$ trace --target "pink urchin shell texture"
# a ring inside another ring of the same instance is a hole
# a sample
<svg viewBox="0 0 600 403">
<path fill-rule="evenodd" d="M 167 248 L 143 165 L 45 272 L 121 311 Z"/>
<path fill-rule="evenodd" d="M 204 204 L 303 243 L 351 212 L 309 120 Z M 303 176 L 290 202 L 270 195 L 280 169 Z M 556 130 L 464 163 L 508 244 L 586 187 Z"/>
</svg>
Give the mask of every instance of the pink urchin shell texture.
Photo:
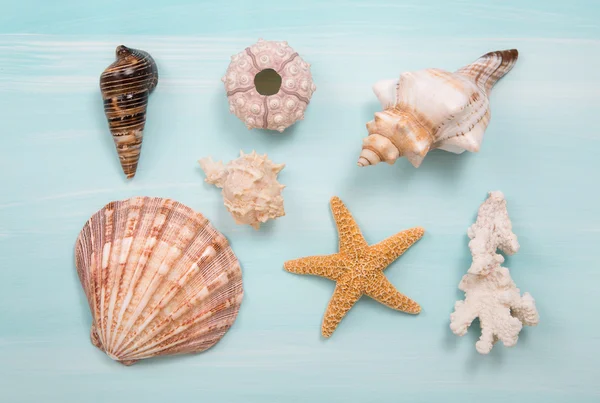
<svg viewBox="0 0 600 403">
<path fill-rule="evenodd" d="M 223 79 L 228 98 L 230 111 L 246 124 L 249 129 L 256 128 L 275 130 L 282 132 L 297 121 L 304 119 L 304 113 L 316 88 L 313 82 L 309 64 L 302 59 L 286 42 L 268 41 L 260 40 L 231 58 L 231 62 Z M 272 68 L 281 78 L 281 85 L 278 92 L 273 95 L 262 95 L 257 91 L 254 81 L 256 75 L 260 72 Z"/>
</svg>

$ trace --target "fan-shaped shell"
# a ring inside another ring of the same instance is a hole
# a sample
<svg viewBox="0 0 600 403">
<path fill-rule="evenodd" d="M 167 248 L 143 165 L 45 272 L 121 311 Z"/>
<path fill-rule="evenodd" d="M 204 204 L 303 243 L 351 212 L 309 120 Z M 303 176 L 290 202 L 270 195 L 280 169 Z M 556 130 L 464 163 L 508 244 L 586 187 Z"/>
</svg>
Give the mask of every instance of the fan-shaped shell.
<svg viewBox="0 0 600 403">
<path fill-rule="evenodd" d="M 135 197 L 130 199 L 110 203 L 93 215 L 84 226 L 77 239 L 75 251 L 77 272 L 89 303 L 93 320 L 91 332 L 92 342 L 114 359 L 128 365 L 138 360 L 155 356 L 187 353 L 204 351 L 217 343 L 235 321 L 243 296 L 241 268 L 237 259 L 224 236 L 214 228 L 204 216 L 177 201 L 161 198 Z"/>
<path fill-rule="evenodd" d="M 304 118 L 304 113 L 316 88 L 310 70 L 310 65 L 306 62 L 285 42 L 267 41 L 260 39 L 258 42 L 236 55 L 232 56 L 230 65 L 222 79 L 224 83 L 228 98 L 230 111 L 246 124 L 248 129 L 257 128 L 275 130 L 282 132 L 297 121 Z M 275 87 L 275 94 L 261 94 L 256 85 L 256 78 L 260 74 L 270 70 L 280 77 L 279 88 Z"/>
</svg>

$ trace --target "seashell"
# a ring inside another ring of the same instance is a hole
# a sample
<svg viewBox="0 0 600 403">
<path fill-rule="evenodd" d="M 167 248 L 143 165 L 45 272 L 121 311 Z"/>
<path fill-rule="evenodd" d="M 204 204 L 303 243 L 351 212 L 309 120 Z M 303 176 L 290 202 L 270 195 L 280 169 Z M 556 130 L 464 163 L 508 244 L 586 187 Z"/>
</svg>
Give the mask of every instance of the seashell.
<svg viewBox="0 0 600 403">
<path fill-rule="evenodd" d="M 153 91 L 158 82 L 158 72 L 156 64 L 152 57 L 146 52 L 122 46 L 116 48 L 116 61 L 104 70 L 100 79 L 100 86 L 104 103 L 105 112 L 123 171 L 128 179 L 133 178 L 136 172 L 141 149 L 144 128 L 149 94 Z"/>
<path fill-rule="evenodd" d="M 222 80 L 225 86 L 230 105 L 230 111 L 246 124 L 249 129 L 256 128 L 283 131 L 302 117 L 316 88 L 313 82 L 309 66 L 286 42 L 265 41 L 261 39 L 256 43 L 234 56 Z M 281 105 L 287 106 L 282 110 Z"/>
<path fill-rule="evenodd" d="M 277 175 L 284 168 L 286 164 L 275 164 L 268 159 L 267 155 L 260 156 L 254 151 L 248 155 L 240 151 L 240 157 L 225 165 L 220 161 L 215 163 L 210 157 L 199 160 L 200 165 L 206 175 L 205 181 L 223 189 L 222 193 L 225 205 L 237 224 L 247 224 L 258 230 L 261 224 L 270 219 L 274 219 L 285 215 L 283 203 L 282 190 L 286 187 L 277 181 Z"/>
<path fill-rule="evenodd" d="M 373 165 L 383 161 L 393 164 L 397 158 L 404 156 L 417 168 L 429 150 L 437 148 L 459 154 L 465 151 L 478 152 L 490 118 L 489 94 L 495 83 L 512 69 L 518 58 L 518 53 L 516 49 L 487 53 L 476 61 L 452 73 L 439 69 L 429 69 L 401 74 L 400 80 L 383 80 L 374 85 L 373 90 L 381 103 L 384 111 L 375 113 L 375 119 L 366 124 L 369 135 L 363 141 L 363 147 L 358 162 L 359 166 Z"/>
<path fill-rule="evenodd" d="M 143 197 L 136 197 L 110 203 L 90 217 L 77 238 L 75 253 L 77 272 L 87 298 L 92 315 L 91 339 L 93 344 L 107 353 L 109 357 L 127 365 L 141 359 L 157 356 L 198 352 L 204 351 L 218 342 L 235 321 L 243 296 L 242 275 L 239 263 L 225 237 L 213 227 L 205 217 L 182 204 L 170 199 Z"/>
</svg>

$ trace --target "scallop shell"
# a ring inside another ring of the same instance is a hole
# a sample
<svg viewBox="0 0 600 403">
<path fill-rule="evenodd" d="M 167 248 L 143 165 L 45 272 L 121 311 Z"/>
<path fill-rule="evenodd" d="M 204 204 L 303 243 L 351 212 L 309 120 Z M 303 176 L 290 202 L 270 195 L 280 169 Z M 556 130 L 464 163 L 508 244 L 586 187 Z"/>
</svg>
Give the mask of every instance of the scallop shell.
<svg viewBox="0 0 600 403">
<path fill-rule="evenodd" d="M 285 215 L 283 198 L 281 194 L 285 186 L 278 182 L 277 175 L 285 166 L 285 164 L 276 164 L 269 160 L 266 154 L 261 156 L 254 151 L 248 155 L 240 151 L 240 157 L 225 165 L 220 161 L 215 163 L 210 157 L 199 160 L 200 165 L 206 175 L 205 181 L 223 189 L 222 193 L 225 205 L 237 224 L 247 224 L 258 230 L 261 224 L 270 219 L 274 219 Z"/>
<path fill-rule="evenodd" d="M 453 73 L 438 69 L 429 69 L 401 74 L 400 80 L 384 80 L 375 84 L 373 89 L 385 110 L 375 113 L 375 119 L 367 124 L 369 136 L 363 140 L 363 148 L 358 162 L 359 166 L 373 165 L 383 161 L 392 164 L 400 157 L 405 156 L 415 167 L 419 166 L 427 153 L 432 149 L 437 148 L 459 154 L 465 151 L 478 152 L 490 118 L 489 93 L 496 82 L 511 70 L 518 58 L 517 49 L 489 52 L 473 63 L 464 67 Z"/>
<path fill-rule="evenodd" d="M 133 178 L 136 172 L 141 150 L 142 141 L 146 118 L 146 112 L 149 95 L 154 89 L 158 82 L 158 72 L 156 64 L 151 56 L 146 52 L 140 50 L 128 48 L 122 45 L 116 48 L 116 61 L 109 66 L 102 74 L 100 80 L 100 86 L 104 103 L 105 112 L 123 171 L 128 179 Z"/>
<path fill-rule="evenodd" d="M 230 65 L 222 79 L 227 93 L 230 111 L 246 124 L 248 129 L 256 128 L 274 130 L 282 132 L 297 121 L 303 119 L 305 111 L 316 88 L 311 75 L 310 66 L 285 42 L 267 41 L 261 40 L 236 55 L 232 56 Z M 270 80 L 270 84 L 264 84 Z"/>
<path fill-rule="evenodd" d="M 218 342 L 235 321 L 243 296 L 242 275 L 239 263 L 225 237 L 213 227 L 205 217 L 182 204 L 170 199 L 144 197 L 136 197 L 110 203 L 93 215 L 84 226 L 77 240 L 75 253 L 77 272 L 87 298 L 92 315 L 91 339 L 93 343 L 115 360 L 127 365 L 141 359 L 157 356 L 198 352 L 204 351 Z"/>
</svg>

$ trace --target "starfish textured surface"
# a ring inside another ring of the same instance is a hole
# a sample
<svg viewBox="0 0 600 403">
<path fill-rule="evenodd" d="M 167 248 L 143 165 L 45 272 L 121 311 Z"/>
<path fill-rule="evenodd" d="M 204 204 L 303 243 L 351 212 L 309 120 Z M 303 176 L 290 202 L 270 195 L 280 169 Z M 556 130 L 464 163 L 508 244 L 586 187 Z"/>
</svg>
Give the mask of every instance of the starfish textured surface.
<svg viewBox="0 0 600 403">
<path fill-rule="evenodd" d="M 368 245 L 350 212 L 338 197 L 332 197 L 331 208 L 339 232 L 339 253 L 330 255 L 306 257 L 285 262 L 283 267 L 290 273 L 316 275 L 336 281 L 336 287 L 323 318 L 322 333 L 323 337 L 330 337 L 345 315 L 362 296 L 366 295 L 393 309 L 416 315 L 421 311 L 419 304 L 399 292 L 383 274 L 383 270 L 394 261 L 424 235 L 424 229 L 419 227 L 412 228 L 398 233 L 374 245 Z"/>
</svg>

